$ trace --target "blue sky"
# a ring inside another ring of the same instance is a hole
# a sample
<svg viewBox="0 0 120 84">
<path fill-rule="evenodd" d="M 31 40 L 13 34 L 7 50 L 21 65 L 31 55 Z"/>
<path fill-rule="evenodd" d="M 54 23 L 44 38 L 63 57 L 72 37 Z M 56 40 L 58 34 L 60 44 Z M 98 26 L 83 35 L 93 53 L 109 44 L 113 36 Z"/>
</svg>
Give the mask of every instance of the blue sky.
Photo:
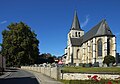
<svg viewBox="0 0 120 84">
<path fill-rule="evenodd" d="M 37 35 L 38 40 L 40 41 L 39 48 L 40 49 L 40 53 L 50 53 L 53 55 L 58 55 L 56 56 L 63 55 L 64 53 L 64 48 L 66 47 L 67 43 L 67 33 L 69 32 L 72 22 L 75 9 L 76 10 L 83 30 L 86 32 L 89 30 L 98 23 L 104 18 L 106 19 L 113 33 L 116 35 L 117 39 L 117 52 L 120 52 L 120 27 L 120 0 L 0 0 L 0 33 L 5 29 L 6 29 L 9 24 L 13 22 L 18 22 L 22 21 L 31 27 L 32 31 L 33 29 Z M 0 34 L 0 43 L 2 43 L 2 34 Z"/>
</svg>

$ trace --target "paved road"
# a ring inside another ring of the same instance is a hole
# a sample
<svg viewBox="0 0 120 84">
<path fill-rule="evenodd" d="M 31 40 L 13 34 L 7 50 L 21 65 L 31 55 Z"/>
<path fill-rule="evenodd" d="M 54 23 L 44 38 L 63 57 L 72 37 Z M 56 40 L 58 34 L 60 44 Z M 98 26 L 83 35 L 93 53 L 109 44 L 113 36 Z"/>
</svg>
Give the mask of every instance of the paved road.
<svg viewBox="0 0 120 84">
<path fill-rule="evenodd" d="M 19 70 L 16 69 L 12 70 L 11 69 L 11 74 L 5 78 L 0 78 L 0 84 L 39 84 L 37 80 L 33 74 L 29 72 L 23 70 Z"/>
</svg>

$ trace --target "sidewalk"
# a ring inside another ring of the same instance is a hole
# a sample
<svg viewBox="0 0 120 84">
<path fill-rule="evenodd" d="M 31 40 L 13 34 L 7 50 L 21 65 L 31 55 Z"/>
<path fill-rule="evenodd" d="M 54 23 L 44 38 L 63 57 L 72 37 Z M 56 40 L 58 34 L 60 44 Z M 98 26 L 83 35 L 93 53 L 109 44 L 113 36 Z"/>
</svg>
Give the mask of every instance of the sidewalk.
<svg viewBox="0 0 120 84">
<path fill-rule="evenodd" d="M 0 76 L 0 80 L 2 78 L 5 78 L 11 74 L 11 72 L 4 72 L 4 74 Z"/>
<path fill-rule="evenodd" d="M 44 75 L 41 73 L 32 71 L 28 71 L 30 72 L 35 75 L 35 76 L 40 84 L 64 84 L 54 79 Z"/>
</svg>

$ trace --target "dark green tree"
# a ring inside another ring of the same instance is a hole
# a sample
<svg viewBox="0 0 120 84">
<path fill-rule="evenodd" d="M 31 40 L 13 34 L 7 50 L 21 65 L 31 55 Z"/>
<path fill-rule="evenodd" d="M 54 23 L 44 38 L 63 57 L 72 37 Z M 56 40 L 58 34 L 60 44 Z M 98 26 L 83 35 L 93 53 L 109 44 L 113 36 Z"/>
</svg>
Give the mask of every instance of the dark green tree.
<svg viewBox="0 0 120 84">
<path fill-rule="evenodd" d="M 110 55 L 108 55 L 104 57 L 104 59 L 103 63 L 106 64 L 107 64 L 108 68 L 110 63 L 114 64 L 115 62 L 115 57 Z"/>
<path fill-rule="evenodd" d="M 0 55 L 1 53 L 2 44 L 0 42 Z"/>
<path fill-rule="evenodd" d="M 22 22 L 18 23 L 14 23 L 10 24 L 7 28 L 9 29 L 3 31 L 2 33 L 3 37 L 2 48 L 2 55 L 6 57 L 7 66 L 11 66 L 18 65 L 16 66 L 23 65 L 33 64 L 38 57 L 39 55 L 39 51 L 38 46 L 39 42 L 36 37 L 37 36 L 32 30 L 31 32 L 31 28 Z"/>
<path fill-rule="evenodd" d="M 55 59 L 57 59 L 56 56 L 53 56 L 49 53 L 44 53 L 40 55 L 39 54 L 38 61 L 37 59 L 36 64 L 51 63 L 55 62 Z"/>
</svg>

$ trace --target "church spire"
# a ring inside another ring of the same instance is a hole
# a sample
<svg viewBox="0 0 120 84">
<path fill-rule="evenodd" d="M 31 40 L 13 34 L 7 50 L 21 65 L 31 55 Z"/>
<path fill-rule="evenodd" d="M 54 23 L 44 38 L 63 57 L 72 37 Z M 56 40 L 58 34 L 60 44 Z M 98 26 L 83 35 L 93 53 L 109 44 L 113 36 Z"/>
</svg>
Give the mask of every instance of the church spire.
<svg viewBox="0 0 120 84">
<path fill-rule="evenodd" d="M 80 26 L 79 19 L 78 21 L 77 11 L 75 9 L 74 17 L 72 25 L 71 30 L 79 30 L 83 31 Z"/>
</svg>

